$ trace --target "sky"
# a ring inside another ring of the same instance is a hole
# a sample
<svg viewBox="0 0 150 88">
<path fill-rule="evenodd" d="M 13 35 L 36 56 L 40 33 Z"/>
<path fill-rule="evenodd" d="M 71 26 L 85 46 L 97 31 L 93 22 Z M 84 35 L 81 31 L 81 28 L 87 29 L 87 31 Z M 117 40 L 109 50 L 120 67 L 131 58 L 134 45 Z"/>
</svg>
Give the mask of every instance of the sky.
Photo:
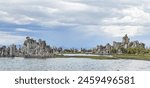
<svg viewBox="0 0 150 88">
<path fill-rule="evenodd" d="M 127 33 L 131 41 L 139 40 L 141 42 L 146 43 L 146 46 L 150 46 L 150 0 L 0 0 L 0 45 L 22 44 L 26 37 L 29 36 L 37 40 L 40 39 L 46 40 L 47 44 L 53 46 L 68 48 L 91 48 L 97 45 L 102 44 L 104 45 L 108 43 L 112 44 L 113 41 L 121 41 L 122 37 Z"/>
</svg>

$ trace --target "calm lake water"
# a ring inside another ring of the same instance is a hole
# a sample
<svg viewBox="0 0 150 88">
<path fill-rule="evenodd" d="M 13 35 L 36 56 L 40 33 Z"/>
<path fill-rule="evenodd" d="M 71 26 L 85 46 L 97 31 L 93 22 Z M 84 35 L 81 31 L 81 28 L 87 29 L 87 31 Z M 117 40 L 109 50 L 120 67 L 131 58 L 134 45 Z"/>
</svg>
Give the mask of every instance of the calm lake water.
<svg viewBox="0 0 150 88">
<path fill-rule="evenodd" d="M 85 58 L 58 58 L 40 59 L 33 59 L 15 58 L 0 58 L 0 70 L 3 71 L 118 71 L 116 70 L 125 71 L 150 71 L 150 61 L 136 60 L 126 60 L 122 59 L 118 60 L 97 60 Z"/>
</svg>

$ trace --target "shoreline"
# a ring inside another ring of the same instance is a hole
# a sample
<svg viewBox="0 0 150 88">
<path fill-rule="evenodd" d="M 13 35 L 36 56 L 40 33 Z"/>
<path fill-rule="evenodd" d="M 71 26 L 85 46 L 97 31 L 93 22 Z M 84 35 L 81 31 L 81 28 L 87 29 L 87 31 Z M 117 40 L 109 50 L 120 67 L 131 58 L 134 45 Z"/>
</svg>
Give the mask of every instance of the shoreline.
<svg viewBox="0 0 150 88">
<path fill-rule="evenodd" d="M 107 55 L 95 56 L 67 56 L 59 55 L 53 58 L 86 58 L 100 60 L 117 60 L 121 59 L 132 60 L 141 60 L 150 61 L 150 55 L 112 55 L 112 57 L 106 56 Z"/>
<path fill-rule="evenodd" d="M 126 54 L 122 54 L 108 55 L 109 56 L 105 55 L 93 56 L 88 55 L 90 56 L 86 56 L 82 55 L 84 56 L 81 55 L 77 56 L 79 55 L 75 56 L 66 56 L 62 54 L 63 55 L 58 55 L 51 57 L 20 57 L 18 58 L 31 59 L 36 59 L 34 58 L 38 59 L 42 59 L 55 58 L 85 58 L 99 60 L 117 60 L 121 59 L 132 60 L 141 60 L 150 61 L 150 55 L 134 55 Z M 11 58 L 12 59 L 16 57 L 0 57 L 1 58 Z M 94 53 L 93 55 L 95 55 Z"/>
</svg>

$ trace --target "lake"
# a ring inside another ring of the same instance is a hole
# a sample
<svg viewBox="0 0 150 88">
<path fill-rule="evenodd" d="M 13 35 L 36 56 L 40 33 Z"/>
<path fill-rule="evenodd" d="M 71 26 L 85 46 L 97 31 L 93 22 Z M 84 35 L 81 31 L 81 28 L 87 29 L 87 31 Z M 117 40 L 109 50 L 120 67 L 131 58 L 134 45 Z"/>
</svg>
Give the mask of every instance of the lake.
<svg viewBox="0 0 150 88">
<path fill-rule="evenodd" d="M 125 71 L 150 71 L 150 61 L 138 60 L 127 60 L 123 59 L 115 60 L 99 60 L 84 58 L 58 58 L 40 59 L 26 59 L 17 57 L 15 58 L 0 58 L 0 70 L 3 71 L 118 71 L 116 70 Z"/>
</svg>

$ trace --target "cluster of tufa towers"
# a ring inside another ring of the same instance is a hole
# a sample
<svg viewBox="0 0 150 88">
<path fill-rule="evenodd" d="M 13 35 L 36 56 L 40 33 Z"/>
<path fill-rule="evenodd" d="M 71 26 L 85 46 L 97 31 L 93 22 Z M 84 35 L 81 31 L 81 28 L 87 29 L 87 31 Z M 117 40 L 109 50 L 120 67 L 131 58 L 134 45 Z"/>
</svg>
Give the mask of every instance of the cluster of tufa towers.
<svg viewBox="0 0 150 88">
<path fill-rule="evenodd" d="M 46 44 L 46 42 L 40 39 L 37 41 L 29 37 L 26 37 L 26 39 L 23 44 L 24 45 L 18 48 L 19 47 L 15 47 L 17 46 L 13 44 L 13 45 L 6 47 L 7 46 L 2 46 L 0 49 L 0 57 L 26 57 L 30 58 L 35 57 L 39 58 L 38 57 L 40 58 L 53 57 L 58 53 L 62 51 L 62 48 L 50 47 L 50 46 Z"/>
<path fill-rule="evenodd" d="M 115 49 L 117 54 L 122 54 L 122 52 L 123 54 L 122 49 L 133 48 L 144 48 L 145 50 L 145 44 L 143 43 L 138 42 L 140 41 L 131 41 L 130 43 L 130 40 L 128 36 L 127 37 L 127 33 L 122 39 L 122 42 L 119 42 L 113 41 L 113 45 L 110 45 L 109 43 L 104 46 L 102 45 L 97 45 L 97 47 L 92 51 L 97 54 L 101 54 L 104 55 L 104 54 L 108 55 L 112 53 L 112 49 Z"/>
<path fill-rule="evenodd" d="M 31 57 L 36 58 L 34 57 L 39 58 L 47 58 L 56 56 L 57 54 L 61 54 L 66 51 L 67 52 L 78 52 L 78 50 L 76 49 L 72 49 L 68 50 L 60 48 L 54 47 L 52 47 L 46 44 L 46 41 L 44 41 L 40 39 L 37 41 L 29 37 L 26 37 L 26 39 L 23 44 L 22 46 L 18 47 L 17 46 L 13 44 L 13 45 L 6 47 L 8 46 L 1 46 L 0 49 L 0 57 L 20 57 L 33 58 Z M 97 47 L 92 50 L 88 50 L 84 49 L 81 48 L 81 52 L 88 53 L 92 53 L 96 54 L 107 55 L 112 54 L 112 50 L 116 50 L 115 54 L 116 53 L 119 54 L 123 54 L 123 50 L 125 49 L 132 48 L 141 48 L 145 49 L 145 44 L 143 43 L 138 42 L 140 41 L 131 41 L 130 43 L 130 40 L 127 35 L 127 34 L 122 38 L 122 42 L 119 42 L 113 41 L 113 45 L 110 45 L 109 43 L 104 46 L 102 45 L 97 45 Z"/>
</svg>

